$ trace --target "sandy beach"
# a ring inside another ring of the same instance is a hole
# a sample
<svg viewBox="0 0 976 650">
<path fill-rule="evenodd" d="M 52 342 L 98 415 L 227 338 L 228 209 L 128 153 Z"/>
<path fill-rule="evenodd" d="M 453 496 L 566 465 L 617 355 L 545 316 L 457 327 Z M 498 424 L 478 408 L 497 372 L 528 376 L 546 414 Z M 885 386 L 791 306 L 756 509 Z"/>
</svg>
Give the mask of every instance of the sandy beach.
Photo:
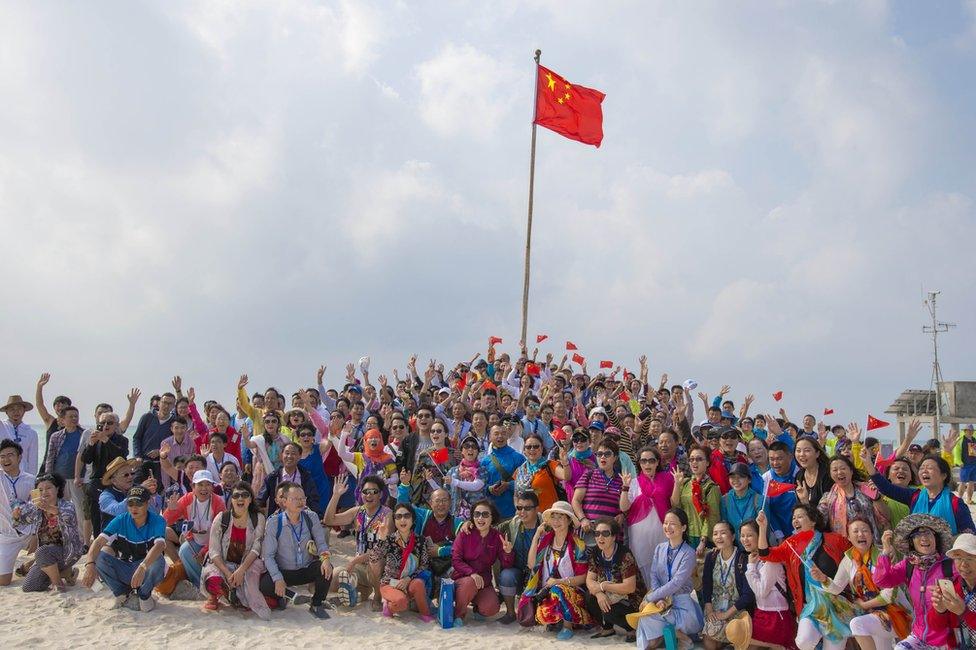
<svg viewBox="0 0 976 650">
<path fill-rule="evenodd" d="M 312 618 L 305 607 L 291 607 L 283 612 L 274 612 L 272 621 L 264 622 L 251 615 L 224 609 L 217 613 L 205 613 L 200 610 L 201 601 L 174 601 L 159 597 L 157 609 L 146 614 L 125 609 L 110 611 L 111 593 L 106 589 L 97 594 L 79 585 L 62 594 L 21 592 L 21 577 L 10 586 L 0 589 L 0 636 L 5 648 L 47 648 L 144 647 L 221 648 L 232 647 L 245 639 L 250 644 L 291 648 L 351 647 L 429 650 L 433 648 L 465 646 L 500 650 L 580 647 L 584 642 L 587 647 L 631 647 L 620 638 L 596 641 L 588 638 L 592 632 L 579 632 L 573 643 L 561 642 L 539 628 L 527 629 L 482 622 L 467 621 L 466 627 L 458 630 L 442 630 L 436 623 L 422 624 L 413 612 L 391 620 L 371 611 L 368 605 L 334 611 L 331 619 L 323 622 Z M 353 546 L 353 541 L 332 539 L 337 564 L 346 561 Z"/>
</svg>

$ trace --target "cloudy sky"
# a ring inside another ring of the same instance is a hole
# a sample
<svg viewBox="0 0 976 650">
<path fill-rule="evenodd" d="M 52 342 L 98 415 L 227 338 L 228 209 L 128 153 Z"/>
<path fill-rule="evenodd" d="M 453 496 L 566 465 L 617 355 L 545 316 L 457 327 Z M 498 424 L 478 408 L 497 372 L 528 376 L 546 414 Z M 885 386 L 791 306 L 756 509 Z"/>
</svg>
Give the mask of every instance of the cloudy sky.
<svg viewBox="0 0 976 650">
<path fill-rule="evenodd" d="M 925 319 L 921 289 L 942 289 L 942 317 L 960 324 L 944 341 L 944 373 L 948 379 L 974 379 L 976 197 L 976 66 L 976 3 L 852 2 L 661 3 L 515 2 L 279 2 L 0 3 L 0 185 L 3 392 L 30 395 L 41 370 L 54 374 L 49 394 L 69 393 L 87 414 L 102 399 L 120 406 L 129 385 L 159 393 L 178 372 L 204 396 L 229 401 L 237 374 L 247 370 L 257 387 L 309 383 L 319 363 L 329 364 L 327 383 L 340 382 L 344 363 L 370 353 L 375 369 L 402 368 L 407 354 L 453 361 L 483 349 L 488 335 L 518 339 L 535 48 L 565 78 L 606 92 L 604 145 L 597 149 L 539 130 L 530 333 L 575 341 L 587 357 L 629 364 L 646 352 L 654 375 L 696 379 L 712 393 L 728 382 L 736 399 L 752 391 L 766 410 L 778 388 L 791 415 L 834 407 L 840 420 L 879 414 L 903 388 L 928 388 L 932 349 L 919 330 Z"/>
</svg>

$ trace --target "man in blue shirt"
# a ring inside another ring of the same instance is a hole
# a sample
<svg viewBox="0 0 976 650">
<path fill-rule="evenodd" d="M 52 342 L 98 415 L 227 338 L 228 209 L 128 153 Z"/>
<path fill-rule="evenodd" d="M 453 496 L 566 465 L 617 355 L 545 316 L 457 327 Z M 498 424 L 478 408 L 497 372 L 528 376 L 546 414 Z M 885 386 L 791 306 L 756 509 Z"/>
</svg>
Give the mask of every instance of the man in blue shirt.
<svg viewBox="0 0 976 650">
<path fill-rule="evenodd" d="M 79 413 L 77 407 L 69 405 L 63 408 L 60 416 L 63 428 L 55 432 L 49 439 L 44 471 L 57 474 L 65 480 L 65 494 L 73 503 L 78 514 L 81 539 L 88 539 L 91 533 L 90 520 L 84 516 L 86 496 L 83 483 L 75 484 L 75 473 L 76 457 L 79 452 L 83 430 L 79 425 Z"/>
<path fill-rule="evenodd" d="M 525 457 L 508 445 L 508 431 L 506 427 L 495 425 L 491 431 L 491 451 L 481 462 L 481 466 L 486 470 L 489 496 L 503 520 L 510 518 L 515 514 L 513 482 L 512 478 L 517 468 L 525 462 Z"/>
<path fill-rule="evenodd" d="M 552 438 L 549 426 L 539 416 L 541 406 L 538 398 L 530 395 L 525 401 L 525 415 L 521 419 L 523 430 L 522 434 L 523 438 L 531 434 L 537 434 L 542 438 L 546 454 L 552 449 L 555 443 Z"/>
<path fill-rule="evenodd" d="M 127 511 L 117 516 L 105 526 L 102 533 L 96 538 L 84 560 L 83 584 L 89 588 L 93 585 L 97 574 L 111 589 L 115 598 L 113 608 L 128 607 L 134 609 L 133 590 L 138 596 L 138 609 L 144 612 L 151 611 L 156 605 L 151 592 L 163 578 L 165 570 L 164 552 L 166 523 L 162 516 L 149 510 L 150 491 L 142 486 L 135 486 L 129 490 L 126 501 Z M 107 545 L 114 550 L 115 555 L 100 552 Z"/>
<path fill-rule="evenodd" d="M 150 411 L 142 416 L 133 435 L 133 456 L 152 462 L 152 472 L 158 482 L 162 483 L 162 476 L 159 462 L 161 442 L 173 435 L 171 428 L 173 418 L 175 414 L 174 410 L 176 399 L 173 394 L 166 392 L 160 398 L 157 411 Z M 139 480 L 147 478 L 143 476 Z"/>
</svg>

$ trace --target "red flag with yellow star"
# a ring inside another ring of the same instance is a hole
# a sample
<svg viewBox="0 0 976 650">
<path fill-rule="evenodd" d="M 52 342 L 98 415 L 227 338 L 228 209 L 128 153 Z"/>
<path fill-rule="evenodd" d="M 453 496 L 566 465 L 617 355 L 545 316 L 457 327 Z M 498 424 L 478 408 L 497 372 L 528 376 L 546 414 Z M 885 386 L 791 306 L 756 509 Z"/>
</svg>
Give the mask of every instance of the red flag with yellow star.
<svg viewBox="0 0 976 650">
<path fill-rule="evenodd" d="M 599 147 L 603 139 L 602 122 L 603 118 L 601 103 L 605 96 L 603 92 L 570 83 L 553 71 L 538 64 L 537 83 L 537 102 L 534 123 L 554 131 L 570 139 Z"/>
</svg>

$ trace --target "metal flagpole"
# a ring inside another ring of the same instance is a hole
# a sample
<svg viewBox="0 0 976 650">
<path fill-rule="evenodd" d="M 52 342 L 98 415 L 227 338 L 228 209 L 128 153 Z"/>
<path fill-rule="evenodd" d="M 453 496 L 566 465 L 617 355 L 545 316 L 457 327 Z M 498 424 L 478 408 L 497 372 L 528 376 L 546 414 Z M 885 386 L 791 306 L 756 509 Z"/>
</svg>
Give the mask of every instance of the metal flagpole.
<svg viewBox="0 0 976 650">
<path fill-rule="evenodd" d="M 533 210 L 535 161 L 536 153 L 536 139 L 537 127 L 535 123 L 535 113 L 538 102 L 538 68 L 542 50 L 536 49 L 534 59 L 537 66 L 535 80 L 535 103 L 533 109 L 533 119 L 531 139 L 530 167 L 526 242 L 525 253 L 522 310 L 521 344 L 527 346 L 527 322 L 530 272 L 530 258 Z"/>
</svg>

